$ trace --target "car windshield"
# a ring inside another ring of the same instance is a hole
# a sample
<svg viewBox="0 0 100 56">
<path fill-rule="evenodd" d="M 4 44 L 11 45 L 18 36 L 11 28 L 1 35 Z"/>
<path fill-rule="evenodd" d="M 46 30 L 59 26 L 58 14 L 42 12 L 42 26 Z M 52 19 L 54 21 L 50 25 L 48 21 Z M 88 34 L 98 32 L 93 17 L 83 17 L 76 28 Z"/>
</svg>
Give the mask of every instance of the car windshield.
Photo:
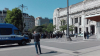
<svg viewBox="0 0 100 56">
<path fill-rule="evenodd" d="M 19 35 L 21 35 L 21 32 L 18 30 L 14 30 L 14 34 Z"/>
</svg>

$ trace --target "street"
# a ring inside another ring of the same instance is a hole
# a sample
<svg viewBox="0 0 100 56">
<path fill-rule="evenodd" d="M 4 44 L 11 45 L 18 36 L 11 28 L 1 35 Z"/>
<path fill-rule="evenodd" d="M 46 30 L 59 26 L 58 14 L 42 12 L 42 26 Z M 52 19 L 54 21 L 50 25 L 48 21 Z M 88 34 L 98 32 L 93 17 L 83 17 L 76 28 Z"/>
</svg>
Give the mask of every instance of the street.
<svg viewBox="0 0 100 56">
<path fill-rule="evenodd" d="M 66 41 L 66 39 L 64 36 L 63 38 L 55 39 L 57 38 L 49 39 L 41 39 L 40 44 L 41 42 L 41 50 L 43 54 L 39 55 L 40 56 L 90 56 L 88 55 L 93 56 L 95 56 L 93 55 L 99 56 L 100 54 L 99 55 L 100 49 L 100 40 L 94 39 L 86 40 L 82 40 L 81 41 L 82 37 L 78 37 L 77 39 L 73 37 L 72 36 L 73 41 L 69 42 L 71 41 Z M 26 44 L 28 45 L 22 46 L 18 46 L 17 44 L 5 45 L 1 45 L 0 48 L 0 56 L 36 56 L 36 53 L 33 40 L 32 39 L 31 43 Z"/>
</svg>

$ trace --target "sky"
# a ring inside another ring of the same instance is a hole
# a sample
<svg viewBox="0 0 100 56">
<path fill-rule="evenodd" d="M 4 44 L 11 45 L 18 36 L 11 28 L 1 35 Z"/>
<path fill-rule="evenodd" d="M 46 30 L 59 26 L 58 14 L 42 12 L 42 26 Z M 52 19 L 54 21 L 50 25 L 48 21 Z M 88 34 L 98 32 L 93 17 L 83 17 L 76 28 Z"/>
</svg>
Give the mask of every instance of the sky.
<svg viewBox="0 0 100 56">
<path fill-rule="evenodd" d="M 54 18 L 53 17 L 54 10 L 57 8 L 63 8 L 67 7 L 67 0 L 0 0 L 0 10 L 3 10 L 5 8 L 9 8 L 9 10 L 11 10 L 16 7 L 20 7 L 20 9 L 21 9 L 20 5 L 24 4 L 22 5 L 26 6 L 23 11 L 24 13 L 28 13 L 30 15 L 34 16 L 35 18 L 41 16 L 39 17 L 45 18 L 46 17 L 50 19 Z M 82 1 L 85 1 L 83 0 L 69 0 L 69 5 L 72 5 L 78 3 Z M 28 8 L 28 9 L 27 10 L 27 8 Z"/>
</svg>

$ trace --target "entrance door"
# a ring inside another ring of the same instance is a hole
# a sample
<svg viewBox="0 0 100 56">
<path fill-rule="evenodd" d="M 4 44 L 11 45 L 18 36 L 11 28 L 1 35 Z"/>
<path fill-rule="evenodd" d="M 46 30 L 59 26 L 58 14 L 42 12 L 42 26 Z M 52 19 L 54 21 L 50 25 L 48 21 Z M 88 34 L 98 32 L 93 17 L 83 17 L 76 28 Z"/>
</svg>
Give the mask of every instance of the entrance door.
<svg viewBox="0 0 100 56">
<path fill-rule="evenodd" d="M 89 26 L 92 28 L 90 30 L 93 35 L 95 32 L 95 26 L 93 25 Z"/>
<path fill-rule="evenodd" d="M 78 33 L 78 29 L 79 28 L 75 27 L 75 33 Z"/>
</svg>

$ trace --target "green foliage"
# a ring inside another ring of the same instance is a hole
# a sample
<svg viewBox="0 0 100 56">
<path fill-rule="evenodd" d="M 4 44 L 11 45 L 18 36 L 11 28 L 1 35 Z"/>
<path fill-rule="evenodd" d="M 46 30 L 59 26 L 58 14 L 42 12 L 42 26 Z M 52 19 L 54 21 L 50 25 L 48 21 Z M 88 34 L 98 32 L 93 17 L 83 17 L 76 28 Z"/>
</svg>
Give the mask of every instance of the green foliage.
<svg viewBox="0 0 100 56">
<path fill-rule="evenodd" d="M 67 25 L 64 25 L 60 26 L 60 31 L 68 30 L 67 29 Z M 69 31 L 73 31 L 74 29 L 74 25 L 70 25 L 69 27 Z"/>
<path fill-rule="evenodd" d="M 32 32 L 35 31 L 39 32 L 43 32 L 43 27 L 45 26 L 35 26 L 32 30 Z"/>
<path fill-rule="evenodd" d="M 23 30 L 23 26 L 22 15 L 21 10 L 17 8 L 15 8 L 13 9 L 11 10 L 13 11 L 9 10 L 7 11 L 7 15 L 5 19 L 5 22 L 8 23 L 15 25 L 15 26 L 21 30 Z"/>
<path fill-rule="evenodd" d="M 54 28 L 52 23 L 49 23 L 46 29 L 47 32 L 52 33 L 53 32 L 53 28 Z"/>
<path fill-rule="evenodd" d="M 54 28 L 56 27 L 54 24 L 54 27 L 52 23 L 48 24 L 49 25 L 45 24 L 44 24 L 40 26 L 35 26 L 32 30 L 32 31 L 36 30 L 38 32 L 45 32 L 52 33 Z"/>
<path fill-rule="evenodd" d="M 64 25 L 60 26 L 60 31 L 63 31 L 67 29 L 67 25 Z"/>
<path fill-rule="evenodd" d="M 28 29 L 28 31 L 32 33 L 32 29 Z"/>
<path fill-rule="evenodd" d="M 69 31 L 73 31 L 74 29 L 74 25 L 70 25 L 69 27 Z"/>
</svg>

